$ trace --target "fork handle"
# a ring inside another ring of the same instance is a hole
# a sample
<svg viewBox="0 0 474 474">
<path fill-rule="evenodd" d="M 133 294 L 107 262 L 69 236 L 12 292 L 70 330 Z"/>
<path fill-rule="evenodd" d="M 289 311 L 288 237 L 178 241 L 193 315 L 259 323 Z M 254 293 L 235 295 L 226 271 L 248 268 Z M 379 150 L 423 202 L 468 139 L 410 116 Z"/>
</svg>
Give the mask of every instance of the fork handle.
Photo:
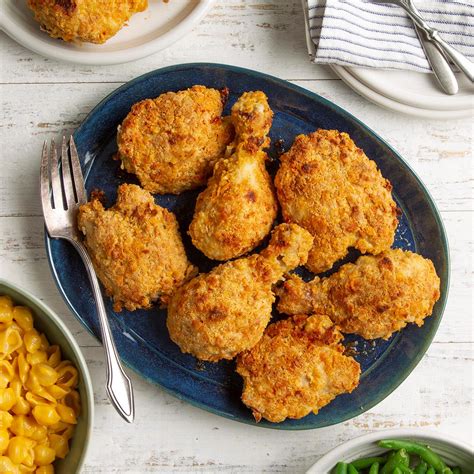
<svg viewBox="0 0 474 474">
<path fill-rule="evenodd" d="M 134 419 L 134 398 L 132 384 L 130 379 L 124 371 L 119 358 L 110 327 L 102 295 L 98 281 L 90 256 L 82 243 L 75 240 L 70 240 L 78 252 L 84 262 L 92 288 L 97 310 L 103 345 L 105 350 L 106 358 L 106 379 L 107 377 L 106 390 L 109 398 L 112 404 L 118 412 L 127 422 L 132 423 Z"/>
<path fill-rule="evenodd" d="M 415 25 L 415 29 L 427 59 L 436 78 L 441 88 L 446 94 L 453 95 L 458 92 L 458 82 L 449 64 L 442 51 L 437 46 L 437 45 L 427 39 L 425 32 Z"/>
<path fill-rule="evenodd" d="M 474 63 L 444 40 L 439 34 L 437 30 L 433 30 L 430 36 L 432 40 L 435 44 L 439 45 L 445 53 L 452 61 L 468 78 L 472 82 L 474 82 Z"/>
</svg>

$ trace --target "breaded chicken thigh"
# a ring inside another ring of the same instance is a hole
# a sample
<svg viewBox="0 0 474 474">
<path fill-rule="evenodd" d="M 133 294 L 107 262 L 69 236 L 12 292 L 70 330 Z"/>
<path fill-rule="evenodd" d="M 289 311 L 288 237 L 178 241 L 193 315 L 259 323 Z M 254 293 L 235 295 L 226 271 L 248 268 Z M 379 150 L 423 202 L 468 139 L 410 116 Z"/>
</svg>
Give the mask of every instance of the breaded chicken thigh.
<svg viewBox="0 0 474 474">
<path fill-rule="evenodd" d="M 274 297 L 272 285 L 282 279 L 284 273 L 304 263 L 312 243 L 312 238 L 308 232 L 295 224 L 281 224 L 274 229 L 268 247 L 258 254 L 224 263 L 216 267 L 208 274 L 201 274 L 177 289 L 171 298 L 168 307 L 167 325 L 171 338 L 180 348 L 182 352 L 191 354 L 200 359 L 213 362 L 223 359 L 232 359 L 240 352 L 250 348 L 257 343 L 270 319 Z"/>
<path fill-rule="evenodd" d="M 244 93 L 233 106 L 231 116 L 236 132 L 236 147 L 231 156 L 218 161 L 206 188 L 198 197 L 193 218 L 188 232 L 192 239 L 193 244 L 209 258 L 217 260 L 228 260 L 243 255 L 258 246 L 269 232 L 277 213 L 277 204 L 272 182 L 265 166 L 267 155 L 261 148 L 269 145 L 267 135 L 271 127 L 273 114 L 268 104 L 266 95 L 262 91 Z"/>
<path fill-rule="evenodd" d="M 213 167 L 217 160 L 223 156 L 227 146 L 233 139 L 233 128 L 229 119 L 221 117 L 228 90 L 218 90 L 197 85 L 182 91 L 165 93 L 154 99 L 147 99 L 135 104 L 119 128 L 117 139 L 119 156 L 126 171 L 136 174 L 143 188 L 153 193 L 171 193 L 175 194 L 204 185 L 212 173 Z"/>
<path fill-rule="evenodd" d="M 148 5 L 147 0 L 127 0 L 111 2 L 106 0 L 28 0 L 28 5 L 34 12 L 35 18 L 40 24 L 42 29 L 52 37 L 61 39 L 70 42 L 78 42 L 103 43 L 116 34 L 130 18 L 134 14 L 145 10 Z"/>
<path fill-rule="evenodd" d="M 340 343 L 342 336 L 338 329 L 326 315 L 297 315 L 291 318 L 279 321 L 268 326 L 261 340 L 251 349 L 240 354 L 237 359 L 237 372 L 243 377 L 244 385 L 242 396 L 242 402 L 251 409 L 257 422 L 264 418 L 271 422 L 283 422 L 286 418 L 299 419 L 312 412 L 317 415 L 319 409 L 331 402 L 338 395 L 351 392 L 358 386 L 360 374 L 360 365 L 351 357 L 343 355 L 344 346 Z"/>
<path fill-rule="evenodd" d="M 165 305 L 170 294 L 180 285 L 195 274 L 196 270 L 188 261 L 174 214 L 155 204 L 153 196 L 136 185 L 122 184 L 118 189 L 117 204 L 106 210 L 97 196 L 93 197 L 91 201 L 79 208 L 78 225 L 84 236 L 84 241 L 94 265 L 96 272 L 108 295 L 113 298 L 115 311 L 121 311 L 123 307 L 131 311 L 140 308 L 147 308 L 158 299 Z"/>
<path fill-rule="evenodd" d="M 368 158 L 354 143 L 348 135 L 334 130 L 318 130 L 311 134 L 297 136 L 290 150 L 281 156 L 281 164 L 275 179 L 275 186 L 285 222 L 297 223 L 309 231 L 314 237 L 314 244 L 308 259 L 307 268 L 316 274 L 331 268 L 334 263 L 346 255 L 349 248 L 354 247 L 364 253 L 377 254 L 391 247 L 397 225 L 397 207 L 391 195 L 391 183 L 382 176 L 375 163 Z"/>
<path fill-rule="evenodd" d="M 342 266 L 339 271 L 324 279 L 317 278 L 307 284 L 294 275 L 283 284 L 278 305 L 278 311 L 288 314 L 312 313 L 324 311 L 341 329 L 345 333 L 355 333 L 367 339 L 383 338 L 388 339 L 394 332 L 404 328 L 409 322 L 422 326 L 425 318 L 431 314 L 434 306 L 440 295 L 440 281 L 432 262 L 415 253 L 398 249 L 392 249 L 375 256 L 362 256 L 354 264 L 350 263 Z"/>
</svg>

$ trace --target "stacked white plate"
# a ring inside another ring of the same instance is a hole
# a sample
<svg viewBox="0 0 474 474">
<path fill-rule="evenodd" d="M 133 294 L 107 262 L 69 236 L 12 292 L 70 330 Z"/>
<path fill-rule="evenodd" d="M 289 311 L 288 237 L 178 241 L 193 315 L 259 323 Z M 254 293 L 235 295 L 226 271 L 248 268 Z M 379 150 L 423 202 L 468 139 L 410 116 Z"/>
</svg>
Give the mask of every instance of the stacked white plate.
<svg viewBox="0 0 474 474">
<path fill-rule="evenodd" d="M 463 74 L 456 74 L 459 84 L 459 93 L 451 96 L 444 93 L 439 87 L 434 75 L 408 71 L 394 71 L 336 66 L 331 66 L 336 74 L 351 88 L 365 98 L 385 108 L 415 116 L 432 119 L 442 119 L 474 117 L 474 87 Z"/>
</svg>

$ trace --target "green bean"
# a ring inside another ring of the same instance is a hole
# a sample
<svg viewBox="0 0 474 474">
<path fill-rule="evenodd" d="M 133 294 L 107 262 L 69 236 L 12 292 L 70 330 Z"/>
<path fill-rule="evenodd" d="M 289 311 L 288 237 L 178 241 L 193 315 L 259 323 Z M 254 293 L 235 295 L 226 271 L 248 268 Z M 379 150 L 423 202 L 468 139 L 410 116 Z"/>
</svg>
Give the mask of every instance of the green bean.
<svg viewBox="0 0 474 474">
<path fill-rule="evenodd" d="M 347 474 L 347 464 L 343 462 L 338 462 L 335 468 L 334 473 L 337 474 Z"/>
<path fill-rule="evenodd" d="M 385 465 L 381 468 L 380 474 L 390 474 L 394 470 L 397 465 L 402 465 L 406 466 L 409 459 L 406 450 L 402 449 L 396 451 L 393 455 L 389 455 L 388 459 Z"/>
<path fill-rule="evenodd" d="M 348 474 L 359 474 L 359 471 L 354 467 L 352 463 L 348 465 Z"/>
<path fill-rule="evenodd" d="M 383 463 L 388 459 L 385 457 L 369 457 L 365 458 L 362 458 L 351 462 L 352 465 L 357 469 L 364 469 L 368 468 L 374 464 L 376 462 L 380 463 L 379 464 Z"/>
<path fill-rule="evenodd" d="M 454 467 L 452 469 L 453 474 L 462 474 L 462 469 L 458 466 Z"/>
<path fill-rule="evenodd" d="M 400 467 L 396 467 L 392 472 L 392 474 L 402 474 L 402 471 L 398 468 Z"/>
<path fill-rule="evenodd" d="M 395 456 L 396 455 L 396 451 L 395 450 L 391 450 L 388 455 L 387 460 L 389 460 Z"/>
<path fill-rule="evenodd" d="M 441 457 L 428 447 L 421 444 L 409 441 L 390 439 L 383 440 L 378 443 L 380 447 L 397 450 L 404 449 L 409 453 L 418 455 L 430 465 L 440 474 L 452 474 L 451 469 L 446 466 Z"/>
<path fill-rule="evenodd" d="M 415 474 L 426 474 L 426 472 L 428 469 L 428 464 L 422 459 L 415 469 Z"/>
<path fill-rule="evenodd" d="M 401 462 L 402 465 L 408 467 L 410 463 L 410 458 L 408 452 L 404 449 L 403 448 L 398 451 Z"/>
<path fill-rule="evenodd" d="M 388 459 L 385 465 L 381 466 L 380 474 L 390 474 L 391 472 L 398 463 L 398 458 L 397 453 L 398 452 L 394 451 L 388 456 Z"/>
<path fill-rule="evenodd" d="M 428 469 L 427 474 L 436 474 L 436 469 L 432 466 Z"/>
<path fill-rule="evenodd" d="M 397 465 L 397 466 L 402 473 L 403 474 L 414 474 L 414 471 L 410 468 L 407 466 L 401 464 Z"/>
<path fill-rule="evenodd" d="M 379 474 L 379 470 L 380 464 L 379 462 L 374 462 L 370 467 L 369 474 Z"/>
</svg>

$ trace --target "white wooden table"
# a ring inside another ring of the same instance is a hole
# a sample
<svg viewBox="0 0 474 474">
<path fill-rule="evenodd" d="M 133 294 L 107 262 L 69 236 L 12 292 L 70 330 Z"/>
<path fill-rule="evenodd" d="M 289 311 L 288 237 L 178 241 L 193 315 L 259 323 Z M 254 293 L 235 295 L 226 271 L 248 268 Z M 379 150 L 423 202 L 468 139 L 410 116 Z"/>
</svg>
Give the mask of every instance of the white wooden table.
<svg viewBox="0 0 474 474">
<path fill-rule="evenodd" d="M 1 86 L 2 112 L 0 120 L 0 275 L 33 292 L 62 316 L 79 341 L 91 370 L 95 391 L 96 417 L 93 438 L 84 471 L 90 473 L 193 472 L 303 472 L 333 446 L 367 432 L 395 427 L 423 427 L 442 430 L 472 443 L 472 313 L 473 135 L 472 120 L 442 122 L 417 119 L 383 110 L 352 92 L 326 68 L 310 64 L 306 52 L 301 0 L 221 0 L 191 34 L 161 53 L 131 64 L 108 67 L 73 66 L 48 60 L 26 50 L 5 36 L 1 36 Z M 426 183 L 442 214 L 449 238 L 452 262 L 451 288 L 445 315 L 434 342 L 420 364 L 403 384 L 384 401 L 365 414 L 337 426 L 312 431 L 290 432 L 262 429 L 233 422 L 208 413 L 178 400 L 131 374 L 135 388 L 137 415 L 134 425 L 126 425 L 109 404 L 104 391 L 104 359 L 102 349 L 69 312 L 55 287 L 46 259 L 38 189 L 39 155 L 43 141 L 73 130 L 99 100 L 125 82 L 141 74 L 162 66 L 197 61 L 221 62 L 252 68 L 284 78 L 332 100 L 357 116 L 390 142 L 409 162 Z"/>
</svg>

